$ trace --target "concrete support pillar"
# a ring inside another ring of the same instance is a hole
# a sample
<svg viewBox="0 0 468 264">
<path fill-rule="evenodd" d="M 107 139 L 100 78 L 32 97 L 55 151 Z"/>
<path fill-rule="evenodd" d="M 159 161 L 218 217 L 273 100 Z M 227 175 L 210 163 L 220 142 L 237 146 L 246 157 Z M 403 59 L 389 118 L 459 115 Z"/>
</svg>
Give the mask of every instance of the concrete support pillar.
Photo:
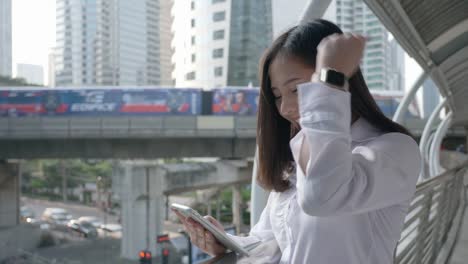
<svg viewBox="0 0 468 264">
<path fill-rule="evenodd" d="M 221 213 L 220 215 L 221 205 L 221 199 L 220 192 L 221 192 L 219 189 L 216 195 L 216 218 L 219 222 L 220 221 Z"/>
<path fill-rule="evenodd" d="M 242 220 L 242 216 L 241 205 L 242 201 L 240 185 L 235 185 L 231 188 L 233 189 L 232 203 L 233 223 L 236 229 L 237 234 L 241 233 Z"/>
<path fill-rule="evenodd" d="M 0 161 L 0 229 L 4 228 L 13 227 L 19 224 L 20 190 L 19 177 L 18 164 L 9 164 L 5 161 Z"/>
<path fill-rule="evenodd" d="M 163 190 L 165 173 L 156 166 L 149 163 L 137 163 L 130 162 L 124 163 L 120 168 L 113 172 L 121 175 L 113 176 L 121 178 L 121 182 L 122 222 L 123 231 L 121 245 L 121 257 L 129 259 L 138 259 L 138 251 L 147 249 L 151 251 L 154 257 L 161 254 L 161 249 L 156 243 L 156 236 L 162 234 L 163 229 L 164 209 L 164 197 Z"/>
</svg>

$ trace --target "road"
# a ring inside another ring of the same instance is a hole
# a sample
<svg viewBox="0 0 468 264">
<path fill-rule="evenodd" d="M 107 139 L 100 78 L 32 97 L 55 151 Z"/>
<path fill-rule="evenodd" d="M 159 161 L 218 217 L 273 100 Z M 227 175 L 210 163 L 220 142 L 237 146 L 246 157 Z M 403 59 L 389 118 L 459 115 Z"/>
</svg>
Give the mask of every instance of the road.
<svg viewBox="0 0 468 264">
<path fill-rule="evenodd" d="M 22 197 L 21 200 L 22 205 L 29 207 L 34 212 L 37 219 L 40 219 L 41 216 L 45 209 L 45 208 L 52 207 L 64 208 L 71 214 L 73 218 L 78 218 L 82 216 L 91 216 L 96 217 L 104 223 L 105 217 L 107 215 L 106 223 L 117 223 L 117 216 L 104 213 L 99 208 L 73 203 L 66 203 L 54 201 L 50 201 L 37 199 L 33 199 L 25 197 Z"/>
<path fill-rule="evenodd" d="M 40 256 L 49 260 L 55 260 L 55 263 L 80 264 L 136 264 L 140 262 L 120 258 L 120 241 L 113 239 L 100 239 L 98 240 L 88 240 L 80 242 L 70 243 L 64 244 L 59 246 L 40 249 L 38 249 L 34 252 Z M 172 246 L 170 250 L 169 264 L 181 264 L 181 254 L 175 250 Z M 152 263 L 162 263 L 161 258 L 154 258 Z"/>
<path fill-rule="evenodd" d="M 71 240 L 67 243 L 45 248 L 39 248 L 31 252 L 49 260 L 54 260 L 58 263 L 87 263 L 85 264 L 103 263 L 130 264 L 137 263 L 137 261 L 124 260 L 120 258 L 120 239 L 113 239 L 111 235 L 106 238 L 94 239 L 83 239 Z M 97 208 L 73 203 L 66 203 L 21 197 L 21 204 L 29 207 L 39 219 L 46 207 L 57 207 L 66 209 L 75 218 L 82 216 L 92 216 L 96 217 L 104 222 L 104 213 Z M 168 233 L 173 238 L 181 235 L 177 232 L 183 227 L 181 225 L 170 221 L 164 221 L 164 231 Z M 177 250 L 171 246 L 170 263 L 180 263 L 180 256 Z M 107 223 L 117 223 L 117 216 L 107 214 Z M 161 263 L 160 259 L 155 263 Z"/>
</svg>

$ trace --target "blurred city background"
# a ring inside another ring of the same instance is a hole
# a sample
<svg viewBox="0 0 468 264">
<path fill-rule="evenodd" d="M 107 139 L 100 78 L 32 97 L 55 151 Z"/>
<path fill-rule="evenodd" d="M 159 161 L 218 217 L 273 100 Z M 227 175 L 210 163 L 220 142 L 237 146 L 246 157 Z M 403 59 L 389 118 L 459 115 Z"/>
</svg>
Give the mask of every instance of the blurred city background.
<svg viewBox="0 0 468 264">
<path fill-rule="evenodd" d="M 189 205 L 204 214 L 213 215 L 223 223 L 231 234 L 248 234 L 251 221 L 251 182 L 254 165 L 257 104 L 259 95 L 258 62 L 263 52 L 280 33 L 298 23 L 309 1 L 305 0 L 49 0 L 0 0 L 0 263 L 135 263 L 150 258 L 156 263 L 199 263 L 209 257 L 189 243 L 181 225 L 167 207 L 174 202 Z M 363 0 L 331 0 L 323 16 L 341 27 L 343 31 L 359 33 L 369 37 L 361 67 L 371 92 L 384 113 L 392 119 L 401 101 L 424 70 L 407 53 Z M 427 77 L 404 113 L 405 123 L 418 138 L 423 133 L 424 125 L 441 100 L 437 85 Z M 450 128 L 451 139 L 443 141 L 442 149 L 465 151 L 465 132 Z"/>
</svg>

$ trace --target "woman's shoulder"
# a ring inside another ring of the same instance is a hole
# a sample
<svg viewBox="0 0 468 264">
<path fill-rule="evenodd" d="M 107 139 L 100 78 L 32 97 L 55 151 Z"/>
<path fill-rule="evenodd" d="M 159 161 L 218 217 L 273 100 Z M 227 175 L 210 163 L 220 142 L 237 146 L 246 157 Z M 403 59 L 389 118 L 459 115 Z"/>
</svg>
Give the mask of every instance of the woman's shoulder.
<svg viewBox="0 0 468 264">
<path fill-rule="evenodd" d="M 382 150 L 386 152 L 397 153 L 408 152 L 413 154 L 415 152 L 419 153 L 419 148 L 417 143 L 414 138 L 408 135 L 402 133 L 396 132 L 392 132 L 388 133 L 384 133 L 370 141 L 367 143 Z"/>
<path fill-rule="evenodd" d="M 420 167 L 421 160 L 419 148 L 417 143 L 414 138 L 408 135 L 402 133 L 394 132 L 384 133 L 364 143 L 364 147 L 374 151 L 380 153 L 382 157 L 391 159 L 403 167 L 405 165 L 416 170 Z"/>
</svg>

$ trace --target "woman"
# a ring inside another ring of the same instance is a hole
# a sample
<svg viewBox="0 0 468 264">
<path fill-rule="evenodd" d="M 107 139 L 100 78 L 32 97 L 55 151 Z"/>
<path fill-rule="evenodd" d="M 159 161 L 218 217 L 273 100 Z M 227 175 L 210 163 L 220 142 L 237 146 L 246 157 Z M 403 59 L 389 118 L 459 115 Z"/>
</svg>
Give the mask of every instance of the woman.
<svg viewBox="0 0 468 264">
<path fill-rule="evenodd" d="M 235 237 L 240 243 L 247 244 L 257 241 L 276 240 L 280 250 L 270 261 L 279 263 L 350 264 L 360 264 L 393 263 L 393 253 L 400 234 L 407 209 L 414 192 L 420 168 L 419 148 L 406 129 L 385 117 L 379 109 L 369 92 L 359 67 L 365 44 L 365 37 L 353 34 L 343 34 L 337 26 L 325 20 L 316 20 L 310 23 L 294 27 L 277 38 L 264 55 L 261 66 L 261 90 L 258 117 L 259 174 L 258 179 L 264 188 L 271 191 L 268 201 L 259 221 L 252 229 L 248 237 Z M 207 231 L 190 219 L 185 219 L 179 215 L 194 244 L 212 255 L 222 254 L 225 250 Z M 207 217 L 218 226 L 223 228 L 215 219 Z"/>
</svg>

